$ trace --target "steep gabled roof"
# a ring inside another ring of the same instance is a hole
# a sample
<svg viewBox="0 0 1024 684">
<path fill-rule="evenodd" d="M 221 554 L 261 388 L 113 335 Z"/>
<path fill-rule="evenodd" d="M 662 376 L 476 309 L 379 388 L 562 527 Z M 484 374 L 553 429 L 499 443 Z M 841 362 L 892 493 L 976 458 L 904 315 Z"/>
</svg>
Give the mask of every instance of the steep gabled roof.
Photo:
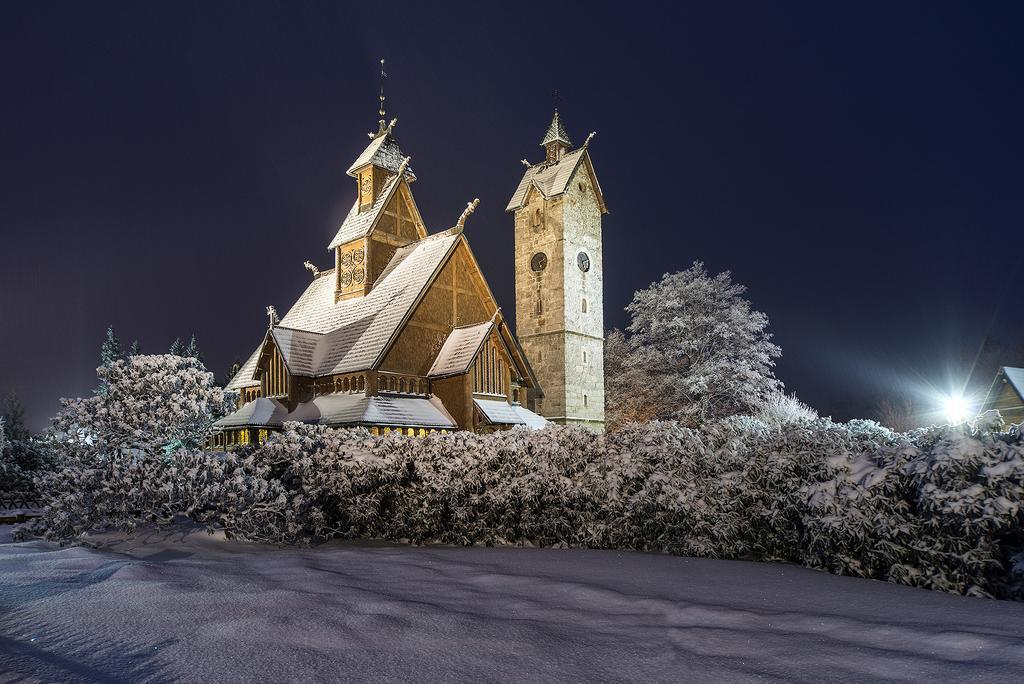
<svg viewBox="0 0 1024 684">
<path fill-rule="evenodd" d="M 314 279 L 275 329 L 274 338 L 285 358 L 291 372 L 315 376 L 364 370 L 374 367 L 425 291 L 458 243 L 460 235 L 445 232 L 432 236 L 398 249 L 370 292 L 362 297 L 335 302 L 335 279 L 322 277 Z"/>
<path fill-rule="evenodd" d="M 273 339 L 285 362 L 286 367 L 291 374 L 305 376 L 314 376 L 318 369 L 318 348 L 322 341 L 324 335 L 312 332 L 277 326 L 271 330 Z"/>
<path fill-rule="evenodd" d="M 446 339 L 427 376 L 431 378 L 439 378 L 467 373 L 476 356 L 493 329 L 496 315 L 490 320 L 482 323 L 455 328 Z"/>
<path fill-rule="evenodd" d="M 393 174 L 397 174 L 404 157 L 396 141 L 388 132 L 374 138 L 350 167 L 347 171 L 348 175 L 355 176 L 358 170 L 369 164 L 388 170 Z M 412 182 L 416 178 L 411 169 L 407 168 L 405 173 L 407 178 Z"/>
<path fill-rule="evenodd" d="M 334 238 L 328 246 L 328 252 L 345 243 L 365 236 L 370 233 L 373 227 L 378 221 L 389 201 L 400 184 L 398 174 L 390 176 L 384 183 L 379 194 L 371 206 L 362 212 L 359 211 L 359 199 L 357 198 Z"/>
<path fill-rule="evenodd" d="M 598 202 L 603 214 L 607 212 L 602 193 L 591 163 L 587 146 L 565 153 L 557 162 L 536 164 L 527 169 L 520 183 L 506 207 L 506 211 L 514 211 L 524 206 L 531 187 L 535 187 L 545 198 L 551 198 L 562 194 L 568 189 L 568 185 L 581 163 L 585 164 L 592 181 Z"/>
<path fill-rule="evenodd" d="M 254 376 L 259 358 L 263 347 L 263 341 L 261 343 L 233 377 L 229 383 L 225 387 L 226 390 L 239 390 L 248 387 L 259 385 L 261 381 L 254 379 Z"/>
</svg>

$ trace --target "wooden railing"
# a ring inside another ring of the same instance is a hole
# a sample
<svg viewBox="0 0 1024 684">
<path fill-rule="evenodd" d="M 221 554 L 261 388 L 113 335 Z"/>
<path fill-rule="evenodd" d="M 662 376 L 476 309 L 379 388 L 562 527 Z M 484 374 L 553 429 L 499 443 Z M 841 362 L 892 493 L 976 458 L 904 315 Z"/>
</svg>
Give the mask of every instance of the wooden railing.
<svg viewBox="0 0 1024 684">
<path fill-rule="evenodd" d="M 37 493 L 7 492 L 0 494 L 0 524 L 25 523 L 28 519 L 38 517 L 38 513 L 21 512 L 16 514 L 12 513 L 5 514 L 5 511 L 13 511 L 17 509 L 40 509 L 44 507 L 44 503 Z"/>
</svg>

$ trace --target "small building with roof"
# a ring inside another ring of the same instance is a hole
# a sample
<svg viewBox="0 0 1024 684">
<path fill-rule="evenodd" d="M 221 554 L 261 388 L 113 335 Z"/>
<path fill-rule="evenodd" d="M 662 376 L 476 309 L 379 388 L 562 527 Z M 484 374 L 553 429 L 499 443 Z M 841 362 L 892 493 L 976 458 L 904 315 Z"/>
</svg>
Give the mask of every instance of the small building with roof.
<svg viewBox="0 0 1024 684">
<path fill-rule="evenodd" d="M 1010 424 L 1018 424 L 1024 422 L 1024 369 L 1012 367 L 1001 367 L 997 373 L 982 405 L 981 412 L 989 410 L 998 410 L 1006 422 Z"/>
</svg>

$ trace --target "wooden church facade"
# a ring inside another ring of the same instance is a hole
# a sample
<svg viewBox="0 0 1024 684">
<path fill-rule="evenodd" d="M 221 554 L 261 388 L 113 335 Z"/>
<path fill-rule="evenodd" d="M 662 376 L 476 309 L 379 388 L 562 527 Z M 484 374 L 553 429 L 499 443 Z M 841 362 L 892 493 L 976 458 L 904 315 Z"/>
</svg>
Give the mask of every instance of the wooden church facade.
<svg viewBox="0 0 1024 684">
<path fill-rule="evenodd" d="M 477 202 L 470 203 L 453 228 L 429 234 L 409 186 L 417 179 L 392 134 L 394 128 L 381 122 L 369 145 L 347 171 L 357 184 L 357 198 L 329 247 L 335 266 L 323 272 L 307 262 L 313 280 L 282 319 L 268 306 L 269 326 L 261 342 L 226 387 L 239 393 L 237 411 L 218 421 L 214 446 L 222 447 L 259 442 L 290 420 L 338 427 L 363 426 L 376 433 L 398 431 L 411 436 L 453 430 L 490 431 L 514 426 L 543 427 L 548 422 L 519 404 L 529 390 L 540 392 L 537 379 L 494 297 L 463 233 L 464 224 Z"/>
</svg>

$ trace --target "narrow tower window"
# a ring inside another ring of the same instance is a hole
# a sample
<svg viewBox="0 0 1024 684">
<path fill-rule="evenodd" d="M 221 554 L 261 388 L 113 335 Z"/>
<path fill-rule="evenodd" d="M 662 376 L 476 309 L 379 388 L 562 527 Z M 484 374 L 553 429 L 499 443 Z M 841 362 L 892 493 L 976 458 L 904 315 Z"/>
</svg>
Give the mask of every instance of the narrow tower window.
<svg viewBox="0 0 1024 684">
<path fill-rule="evenodd" d="M 582 298 L 581 308 L 581 312 L 583 313 L 587 313 L 588 307 L 586 298 Z"/>
<path fill-rule="evenodd" d="M 587 407 L 588 405 L 588 399 L 587 395 L 584 394 L 583 397 L 583 403 L 584 407 Z"/>
</svg>

